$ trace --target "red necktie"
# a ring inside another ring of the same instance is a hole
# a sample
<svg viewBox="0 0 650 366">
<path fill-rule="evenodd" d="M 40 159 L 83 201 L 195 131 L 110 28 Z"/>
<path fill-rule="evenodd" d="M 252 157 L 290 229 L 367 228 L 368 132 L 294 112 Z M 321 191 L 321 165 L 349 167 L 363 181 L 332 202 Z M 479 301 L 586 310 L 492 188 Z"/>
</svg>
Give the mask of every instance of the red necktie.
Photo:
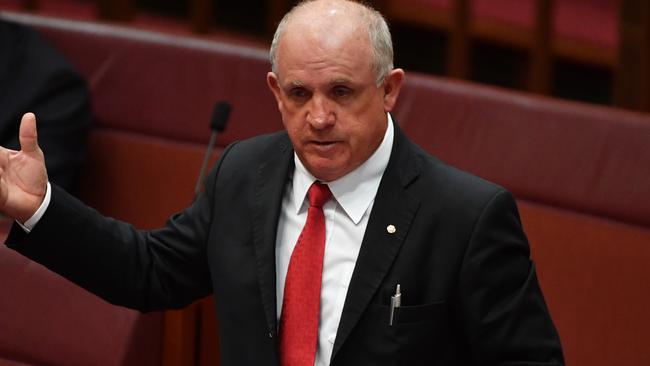
<svg viewBox="0 0 650 366">
<path fill-rule="evenodd" d="M 310 188 L 308 194 L 310 204 L 306 222 L 299 237 L 296 245 L 292 253 L 286 277 L 280 324 L 280 357 L 282 366 L 314 366 L 318 338 L 318 328 L 320 309 L 320 293 L 322 281 L 322 272 L 325 243 L 325 219 L 322 207 L 331 197 L 331 193 L 327 185 L 314 182 Z"/>
</svg>

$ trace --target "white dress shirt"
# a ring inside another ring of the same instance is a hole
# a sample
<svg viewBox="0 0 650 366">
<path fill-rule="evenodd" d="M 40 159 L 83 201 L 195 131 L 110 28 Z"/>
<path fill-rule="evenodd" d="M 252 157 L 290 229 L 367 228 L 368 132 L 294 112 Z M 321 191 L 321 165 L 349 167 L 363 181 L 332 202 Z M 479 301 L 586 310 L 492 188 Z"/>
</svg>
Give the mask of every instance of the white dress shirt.
<svg viewBox="0 0 650 366">
<path fill-rule="evenodd" d="M 17 219 L 16 221 L 22 228 L 25 232 L 29 233 L 40 220 L 49 205 L 51 198 L 51 186 L 48 180 L 46 187 L 46 193 L 42 203 L 34 214 L 24 223 L 20 223 Z"/>
<path fill-rule="evenodd" d="M 394 135 L 392 118 L 388 115 L 387 127 L 384 138 L 377 150 L 362 165 L 338 180 L 327 183 L 334 197 L 323 206 L 326 225 L 326 236 L 322 278 L 319 329 L 315 366 L 324 366 L 329 365 L 334 343 L 348 288 L 377 191 L 383 174 L 390 158 Z M 309 187 L 317 179 L 310 174 L 294 152 L 295 168 L 293 174 L 288 180 L 283 198 L 281 214 L 279 218 L 276 242 L 276 288 L 278 325 L 280 322 L 285 281 L 291 255 L 307 217 L 308 201 L 306 197 Z"/>
</svg>

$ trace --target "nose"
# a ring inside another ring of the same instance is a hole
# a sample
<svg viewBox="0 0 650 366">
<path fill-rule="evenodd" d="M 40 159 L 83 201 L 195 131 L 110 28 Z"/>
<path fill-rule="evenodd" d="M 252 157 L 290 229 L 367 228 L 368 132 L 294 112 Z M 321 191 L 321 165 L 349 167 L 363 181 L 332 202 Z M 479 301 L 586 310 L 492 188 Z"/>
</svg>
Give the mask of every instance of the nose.
<svg viewBox="0 0 650 366">
<path fill-rule="evenodd" d="M 306 120 L 313 128 L 318 129 L 323 129 L 334 124 L 335 118 L 335 114 L 331 104 L 327 99 L 321 96 L 315 96 L 310 100 L 309 108 L 308 106 Z"/>
</svg>

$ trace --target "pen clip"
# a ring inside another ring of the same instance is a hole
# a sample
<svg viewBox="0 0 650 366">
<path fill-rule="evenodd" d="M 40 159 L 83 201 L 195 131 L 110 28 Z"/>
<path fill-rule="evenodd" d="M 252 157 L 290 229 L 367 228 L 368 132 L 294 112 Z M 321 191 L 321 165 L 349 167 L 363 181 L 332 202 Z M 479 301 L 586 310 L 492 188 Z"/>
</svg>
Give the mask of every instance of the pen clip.
<svg viewBox="0 0 650 366">
<path fill-rule="evenodd" d="M 390 303 L 390 309 L 389 326 L 392 326 L 394 317 L 395 309 L 400 307 L 401 305 L 401 293 L 400 284 L 397 284 L 395 295 L 391 296 Z"/>
</svg>

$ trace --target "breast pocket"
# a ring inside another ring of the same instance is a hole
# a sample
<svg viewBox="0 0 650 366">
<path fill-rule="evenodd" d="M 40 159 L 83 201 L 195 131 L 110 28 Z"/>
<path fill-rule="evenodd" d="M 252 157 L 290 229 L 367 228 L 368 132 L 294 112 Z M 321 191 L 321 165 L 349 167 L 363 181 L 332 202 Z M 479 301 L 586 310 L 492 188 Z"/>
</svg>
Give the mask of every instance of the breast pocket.
<svg viewBox="0 0 650 366">
<path fill-rule="evenodd" d="M 409 325 L 411 326 L 422 323 L 432 323 L 437 319 L 440 312 L 444 310 L 445 301 L 438 301 L 429 304 L 410 306 L 402 306 L 395 309 L 393 317 L 393 325 L 398 326 L 405 326 Z M 390 318 L 390 309 L 388 309 L 389 313 Z"/>
<path fill-rule="evenodd" d="M 432 303 L 412 306 L 402 306 L 394 310 L 393 325 L 388 327 L 391 334 L 397 345 L 398 352 L 397 356 L 398 364 L 411 366 L 424 365 L 437 365 L 441 355 L 441 348 L 444 342 L 444 336 L 447 331 L 446 318 L 446 304 L 443 300 Z M 390 309 L 387 310 L 390 315 Z"/>
<path fill-rule="evenodd" d="M 447 322 L 447 305 L 443 300 L 431 303 L 413 306 L 402 306 L 396 309 L 393 318 L 393 324 L 389 326 L 390 318 L 390 306 L 373 303 L 366 309 L 365 317 L 359 325 L 358 332 L 364 336 L 355 340 L 356 350 L 363 354 L 365 363 L 359 363 L 365 365 L 394 365 L 415 366 L 422 365 L 431 366 L 440 365 L 441 351 L 445 347 L 443 343 L 445 334 L 448 330 Z"/>
</svg>

